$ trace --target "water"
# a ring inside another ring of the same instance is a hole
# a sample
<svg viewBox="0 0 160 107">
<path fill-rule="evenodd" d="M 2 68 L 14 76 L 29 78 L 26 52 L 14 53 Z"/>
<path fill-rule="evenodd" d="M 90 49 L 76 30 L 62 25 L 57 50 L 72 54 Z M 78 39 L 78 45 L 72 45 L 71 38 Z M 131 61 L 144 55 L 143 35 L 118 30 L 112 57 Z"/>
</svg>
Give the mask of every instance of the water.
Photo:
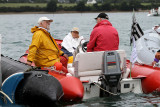
<svg viewBox="0 0 160 107">
<path fill-rule="evenodd" d="M 63 39 L 68 32 L 73 28 L 71 27 L 79 27 L 80 29 L 80 35 L 84 36 L 89 41 L 89 37 L 92 30 L 96 22 L 94 19 L 99 13 L 68 13 L 66 14 L 14 14 L 0 15 L 0 33 L 2 36 L 2 54 L 13 58 L 17 60 L 22 55 L 23 55 L 28 48 L 31 42 L 32 36 L 32 32 L 31 34 L 30 30 L 33 26 L 37 25 L 37 21 L 39 17 L 46 16 L 53 19 L 54 20 L 52 24 L 51 25 L 51 29 L 50 31 L 53 37 L 59 39 Z M 126 94 L 121 94 L 117 96 L 106 98 L 94 98 L 82 101 L 83 102 L 78 103 L 66 104 L 62 104 L 63 106 L 82 107 L 98 107 L 96 106 L 103 107 L 114 107 L 118 106 L 123 107 L 156 107 L 160 106 L 159 101 L 160 103 L 160 98 L 158 95 L 146 94 L 137 94 L 130 93 Z M 113 13 L 111 12 L 106 14 L 110 15 L 109 16 L 109 20 L 112 24 L 118 31 L 120 40 L 120 44 L 119 49 L 122 49 L 126 51 L 128 59 L 130 56 L 130 51 L 131 51 L 129 43 L 130 43 L 130 36 L 132 20 L 132 12 L 119 12 Z M 144 30 L 150 29 L 155 25 L 160 24 L 160 17 L 147 17 L 148 12 L 136 12 L 135 14 L 137 21 L 140 25 L 143 31 Z"/>
</svg>

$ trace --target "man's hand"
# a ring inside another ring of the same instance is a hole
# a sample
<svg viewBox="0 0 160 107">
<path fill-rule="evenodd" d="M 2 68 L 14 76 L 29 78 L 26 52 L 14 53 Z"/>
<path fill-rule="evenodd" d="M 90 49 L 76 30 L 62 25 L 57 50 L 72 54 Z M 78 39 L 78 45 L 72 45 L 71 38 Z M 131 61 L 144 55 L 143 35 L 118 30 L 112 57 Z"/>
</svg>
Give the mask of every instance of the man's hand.
<svg viewBox="0 0 160 107">
<path fill-rule="evenodd" d="M 62 55 L 67 59 L 68 59 L 68 55 L 66 54 Z"/>
<path fill-rule="evenodd" d="M 27 64 L 31 66 L 32 62 L 28 61 L 27 61 L 26 65 Z"/>
<path fill-rule="evenodd" d="M 153 68 L 157 62 L 155 61 L 153 61 L 152 64 Z"/>
</svg>

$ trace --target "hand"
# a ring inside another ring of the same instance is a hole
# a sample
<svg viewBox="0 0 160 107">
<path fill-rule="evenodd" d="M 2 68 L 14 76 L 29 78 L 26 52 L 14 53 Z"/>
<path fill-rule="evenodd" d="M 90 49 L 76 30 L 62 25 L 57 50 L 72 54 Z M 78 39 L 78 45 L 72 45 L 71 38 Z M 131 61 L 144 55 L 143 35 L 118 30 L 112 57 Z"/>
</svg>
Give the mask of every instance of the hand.
<svg viewBox="0 0 160 107">
<path fill-rule="evenodd" d="M 27 64 L 31 66 L 32 62 L 28 61 L 27 61 L 26 65 Z"/>
<path fill-rule="evenodd" d="M 157 52 L 155 56 L 156 59 L 160 60 L 160 52 Z"/>
<path fill-rule="evenodd" d="M 66 54 L 62 55 L 67 59 L 68 59 L 68 55 Z"/>
<path fill-rule="evenodd" d="M 152 64 L 153 68 L 154 66 L 157 62 L 153 61 Z"/>
</svg>

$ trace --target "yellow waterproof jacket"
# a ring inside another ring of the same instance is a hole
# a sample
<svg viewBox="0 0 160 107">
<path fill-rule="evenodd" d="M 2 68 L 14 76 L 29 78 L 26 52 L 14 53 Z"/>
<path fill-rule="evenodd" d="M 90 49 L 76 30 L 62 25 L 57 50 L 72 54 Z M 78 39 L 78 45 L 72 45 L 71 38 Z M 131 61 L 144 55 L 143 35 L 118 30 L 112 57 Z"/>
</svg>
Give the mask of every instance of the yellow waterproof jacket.
<svg viewBox="0 0 160 107">
<path fill-rule="evenodd" d="M 27 59 L 29 61 L 34 61 L 35 65 L 38 67 L 48 67 L 53 66 L 55 62 L 60 62 L 60 56 L 64 53 L 61 50 L 60 51 L 56 42 L 52 36 L 51 37 L 50 33 L 45 30 L 41 28 L 39 28 L 36 26 L 31 29 L 32 34 L 33 33 L 34 33 L 32 38 L 32 42 L 30 46 L 29 47 L 29 53 Z"/>
</svg>

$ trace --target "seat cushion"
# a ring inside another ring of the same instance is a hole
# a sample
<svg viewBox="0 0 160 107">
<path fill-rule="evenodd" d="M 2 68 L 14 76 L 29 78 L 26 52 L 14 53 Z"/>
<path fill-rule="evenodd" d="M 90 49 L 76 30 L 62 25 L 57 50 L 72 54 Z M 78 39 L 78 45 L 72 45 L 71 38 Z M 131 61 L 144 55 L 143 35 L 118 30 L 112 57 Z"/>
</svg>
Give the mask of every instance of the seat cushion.
<svg viewBox="0 0 160 107">
<path fill-rule="evenodd" d="M 93 70 L 91 71 L 79 72 L 78 75 L 79 77 L 86 76 L 97 76 L 101 75 L 102 71 L 103 70 Z"/>
<path fill-rule="evenodd" d="M 77 60 L 78 64 L 78 72 L 83 72 L 95 70 L 101 70 L 102 69 L 102 65 L 103 59 L 102 61 L 104 51 L 99 51 L 101 52 L 92 52 L 82 53 L 78 53 L 75 59 L 76 62 Z"/>
<path fill-rule="evenodd" d="M 87 76 L 85 77 L 80 77 L 80 79 L 82 82 L 85 81 L 96 81 L 94 82 L 98 81 L 99 76 Z"/>
</svg>

